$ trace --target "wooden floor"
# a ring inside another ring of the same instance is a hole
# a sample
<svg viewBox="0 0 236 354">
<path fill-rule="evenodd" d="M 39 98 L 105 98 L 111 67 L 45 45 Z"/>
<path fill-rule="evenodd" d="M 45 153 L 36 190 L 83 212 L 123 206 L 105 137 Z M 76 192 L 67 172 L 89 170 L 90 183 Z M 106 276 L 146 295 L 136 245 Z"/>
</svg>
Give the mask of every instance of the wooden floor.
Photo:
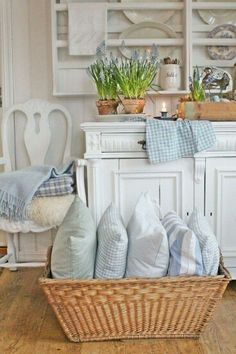
<svg viewBox="0 0 236 354">
<path fill-rule="evenodd" d="M 226 294 L 213 319 L 202 336 L 200 340 L 178 339 L 180 340 L 140 340 L 77 344 L 68 342 L 57 322 L 51 309 L 47 304 L 44 296 L 38 285 L 37 279 L 42 272 L 42 268 L 34 269 L 23 269 L 16 272 L 3 271 L 0 277 L 0 354 L 49 354 L 53 353 L 84 354 L 182 354 L 220 354 L 236 354 L 236 282 L 232 282 L 227 290 Z"/>
</svg>

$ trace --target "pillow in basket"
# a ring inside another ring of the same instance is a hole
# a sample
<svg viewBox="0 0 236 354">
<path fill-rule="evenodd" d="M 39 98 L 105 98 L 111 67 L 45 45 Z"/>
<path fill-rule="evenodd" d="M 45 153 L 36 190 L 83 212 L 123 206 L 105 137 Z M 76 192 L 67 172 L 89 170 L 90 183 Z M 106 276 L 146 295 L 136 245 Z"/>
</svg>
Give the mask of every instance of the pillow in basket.
<svg viewBox="0 0 236 354">
<path fill-rule="evenodd" d="M 169 246 L 166 232 L 157 215 L 157 211 L 148 193 L 143 193 L 139 198 L 127 227 L 129 243 L 128 252 L 126 273 L 126 277 L 161 277 L 166 276 L 169 262 Z"/>
<path fill-rule="evenodd" d="M 77 195 L 76 196 L 57 232 L 52 251 L 51 264 L 51 269 L 53 278 L 84 279 L 89 279 L 93 278 L 97 243 L 96 236 L 96 227 L 90 211 Z"/>
<path fill-rule="evenodd" d="M 126 264 L 128 241 L 127 233 L 120 214 L 118 210 L 112 203 L 106 210 L 100 221 L 97 232 L 98 240 L 98 245 L 96 261 L 95 274 L 95 278 L 99 278 L 116 279 L 123 278 L 125 272 Z"/>
<path fill-rule="evenodd" d="M 201 213 L 198 209 L 195 209 L 191 215 L 188 224 L 189 228 L 192 229 L 198 238 L 200 245 L 202 254 L 204 270 L 204 274 L 209 275 L 215 276 L 218 272 L 219 263 L 220 259 L 220 253 L 218 244 L 215 236 L 206 218 Z"/>
<path fill-rule="evenodd" d="M 162 223 L 165 228 L 167 232 L 169 242 L 170 254 L 170 260 L 168 272 L 168 275 L 172 276 L 185 275 L 203 275 L 203 267 L 201 251 L 198 239 L 194 233 L 174 211 L 170 212 L 163 218 Z"/>
</svg>

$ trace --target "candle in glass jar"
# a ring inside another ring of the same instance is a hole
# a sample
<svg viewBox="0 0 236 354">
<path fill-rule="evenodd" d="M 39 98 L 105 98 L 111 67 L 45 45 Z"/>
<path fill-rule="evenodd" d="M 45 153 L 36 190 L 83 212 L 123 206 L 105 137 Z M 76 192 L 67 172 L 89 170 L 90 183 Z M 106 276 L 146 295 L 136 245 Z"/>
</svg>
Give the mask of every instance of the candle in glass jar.
<svg viewBox="0 0 236 354">
<path fill-rule="evenodd" d="M 165 101 L 164 103 L 163 101 L 161 112 L 167 112 L 166 105 Z"/>
</svg>

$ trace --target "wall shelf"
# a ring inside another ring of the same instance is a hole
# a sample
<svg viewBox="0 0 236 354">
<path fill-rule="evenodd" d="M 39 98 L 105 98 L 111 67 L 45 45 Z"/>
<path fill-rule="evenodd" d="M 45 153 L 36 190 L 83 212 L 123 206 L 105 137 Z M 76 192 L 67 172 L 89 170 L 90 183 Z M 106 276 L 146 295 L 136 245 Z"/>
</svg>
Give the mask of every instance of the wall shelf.
<svg viewBox="0 0 236 354">
<path fill-rule="evenodd" d="M 236 11 L 236 2 L 209 1 L 180 0 L 177 2 L 163 1 L 161 2 L 149 1 L 141 2 L 108 2 L 106 6 L 106 11 L 108 12 L 105 38 L 108 51 L 112 50 L 117 55 L 121 55 L 119 47 L 123 46 L 132 48 L 139 47 L 150 47 L 155 44 L 163 48 L 164 52 L 175 50 L 177 54 L 172 55 L 181 59 L 182 81 L 182 85 L 180 90 L 176 91 L 149 91 L 149 96 L 173 96 L 175 97 L 188 94 L 189 90 L 189 76 L 192 75 L 193 67 L 197 65 L 200 67 L 211 66 L 221 67 L 232 73 L 232 68 L 236 59 L 228 60 L 214 60 L 210 58 L 207 47 L 212 46 L 236 46 L 236 38 L 208 38 L 208 34 L 217 26 L 213 24 L 208 24 L 202 19 L 198 10 L 207 11 L 212 9 L 217 10 L 229 10 Z M 52 30 L 53 75 L 53 91 L 55 96 L 92 96 L 96 95 L 94 87 L 86 71 L 87 66 L 94 60 L 94 56 L 69 56 L 68 31 L 68 3 L 57 3 L 56 0 L 51 0 Z M 176 34 L 176 38 L 138 38 L 120 39 L 118 36 L 132 24 L 122 12 L 126 10 L 135 10 L 139 12 L 149 10 L 172 10 L 177 13 L 166 23 Z"/>
</svg>

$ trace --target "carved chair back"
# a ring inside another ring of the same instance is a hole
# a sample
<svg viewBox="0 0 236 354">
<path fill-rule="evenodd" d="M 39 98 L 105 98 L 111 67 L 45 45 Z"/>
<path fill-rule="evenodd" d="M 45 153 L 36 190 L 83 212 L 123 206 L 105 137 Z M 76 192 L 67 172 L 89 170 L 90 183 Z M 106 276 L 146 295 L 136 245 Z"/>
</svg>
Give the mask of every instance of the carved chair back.
<svg viewBox="0 0 236 354">
<path fill-rule="evenodd" d="M 24 103 L 15 105 L 5 113 L 2 123 L 2 141 L 3 155 L 6 159 L 5 171 L 11 171 L 13 168 L 9 148 L 8 134 L 9 118 L 16 112 L 22 112 L 26 117 L 26 122 L 23 135 L 23 139 L 29 160 L 30 165 L 40 165 L 44 164 L 51 141 L 51 137 L 52 133 L 50 128 L 49 117 L 52 112 L 59 112 L 65 120 L 66 126 L 64 149 L 63 152 L 61 162 L 65 162 L 70 156 L 71 141 L 72 125 L 70 113 L 65 107 L 57 104 L 52 104 L 46 101 L 38 99 L 32 99 Z M 17 120 L 15 120 L 15 132 L 17 128 Z M 61 144 L 61 141 L 57 141 L 57 144 Z"/>
</svg>

